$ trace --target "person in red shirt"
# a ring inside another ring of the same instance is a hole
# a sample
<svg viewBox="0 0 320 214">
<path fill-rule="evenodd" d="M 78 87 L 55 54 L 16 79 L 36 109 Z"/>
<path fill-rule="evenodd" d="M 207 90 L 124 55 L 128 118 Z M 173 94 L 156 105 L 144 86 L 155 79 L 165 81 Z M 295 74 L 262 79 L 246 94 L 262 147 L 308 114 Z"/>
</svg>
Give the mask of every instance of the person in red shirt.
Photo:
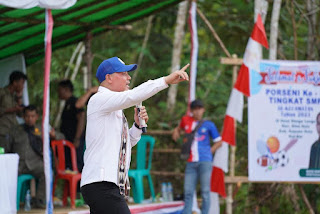
<svg viewBox="0 0 320 214">
<path fill-rule="evenodd" d="M 200 122 L 200 127 L 196 131 L 194 139 L 192 143 L 190 153 L 186 167 L 184 185 L 184 193 L 185 205 L 183 213 L 188 214 L 192 212 L 193 197 L 196 187 L 198 179 L 200 179 L 202 200 L 202 206 L 201 213 L 206 214 L 209 212 L 210 204 L 210 182 L 212 166 L 213 154 L 222 144 L 220 135 L 214 123 L 208 120 L 203 120 L 203 115 L 205 111 L 204 104 L 199 100 L 194 100 L 190 105 L 192 116 L 184 116 L 181 120 L 180 125 L 174 129 L 172 137 L 175 141 L 184 133 L 191 133 L 197 126 Z M 211 146 L 211 140 L 212 139 L 213 143 Z"/>
</svg>

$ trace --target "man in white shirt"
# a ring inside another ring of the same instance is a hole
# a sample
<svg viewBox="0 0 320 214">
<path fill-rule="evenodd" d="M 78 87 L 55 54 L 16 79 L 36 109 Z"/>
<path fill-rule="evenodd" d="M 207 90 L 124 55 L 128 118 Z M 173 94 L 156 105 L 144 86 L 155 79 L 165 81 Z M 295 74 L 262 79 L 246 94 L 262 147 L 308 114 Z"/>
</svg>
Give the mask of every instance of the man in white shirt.
<svg viewBox="0 0 320 214">
<path fill-rule="evenodd" d="M 125 200 L 125 196 L 128 195 L 129 184 L 128 173 L 131 157 L 131 149 L 140 139 L 142 131 L 140 127 L 139 117 L 147 122 L 148 116 L 145 108 L 141 106 L 140 113 L 135 109 L 134 118 L 135 122 L 129 130 L 127 122 L 122 110 L 136 105 L 168 87 L 168 84 L 175 84 L 190 79 L 185 71 L 189 67 L 189 63 L 180 70 L 174 72 L 167 76 L 154 80 L 150 80 L 129 91 L 130 78 L 128 72 L 135 70 L 137 66 L 136 64 L 126 65 L 119 57 L 112 57 L 102 62 L 97 70 L 96 76 L 100 82 L 100 86 L 97 93 L 90 98 L 87 109 L 86 150 L 84 156 L 84 167 L 82 172 L 81 187 L 81 191 L 85 201 L 89 205 L 91 214 L 117 213 L 126 214 L 130 212 Z"/>
</svg>

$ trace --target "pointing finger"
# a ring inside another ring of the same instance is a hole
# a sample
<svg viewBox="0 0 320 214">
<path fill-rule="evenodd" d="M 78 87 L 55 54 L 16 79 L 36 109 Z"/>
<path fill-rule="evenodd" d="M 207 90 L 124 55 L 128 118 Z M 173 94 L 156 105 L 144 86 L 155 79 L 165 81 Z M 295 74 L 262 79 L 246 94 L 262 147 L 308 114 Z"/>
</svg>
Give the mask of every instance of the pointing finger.
<svg viewBox="0 0 320 214">
<path fill-rule="evenodd" d="M 181 69 L 179 70 L 184 71 L 190 66 L 190 65 L 189 63 L 186 65 Z"/>
</svg>

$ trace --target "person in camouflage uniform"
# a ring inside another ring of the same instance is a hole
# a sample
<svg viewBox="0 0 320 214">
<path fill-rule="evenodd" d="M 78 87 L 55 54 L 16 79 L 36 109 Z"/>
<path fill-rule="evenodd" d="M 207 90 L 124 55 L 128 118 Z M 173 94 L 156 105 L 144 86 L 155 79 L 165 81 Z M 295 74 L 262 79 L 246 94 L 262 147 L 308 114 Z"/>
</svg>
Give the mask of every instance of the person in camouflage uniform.
<svg viewBox="0 0 320 214">
<path fill-rule="evenodd" d="M 38 182 L 37 189 L 35 196 L 31 192 L 32 200 L 32 207 L 41 208 L 45 208 L 45 200 L 46 198 L 44 166 L 43 157 L 43 149 L 42 133 L 41 126 L 36 124 L 38 117 L 36 106 L 30 105 L 25 107 L 23 111 L 23 118 L 26 122 L 24 124 L 13 126 L 9 133 L 8 142 L 8 152 L 13 153 L 17 153 L 19 156 L 19 161 L 18 174 L 30 174 L 34 176 Z M 53 139 L 59 138 L 63 138 L 63 136 L 57 137 L 55 131 L 52 129 L 50 133 L 50 138 Z"/>
<path fill-rule="evenodd" d="M 5 149 L 5 153 L 8 149 L 8 133 L 12 127 L 18 124 L 16 117 L 17 114 L 20 115 L 23 109 L 22 102 L 22 95 L 24 84 L 28 77 L 23 73 L 19 71 L 15 71 L 10 74 L 9 80 L 9 85 L 3 88 L 0 88 L 0 147 L 3 147 Z"/>
</svg>

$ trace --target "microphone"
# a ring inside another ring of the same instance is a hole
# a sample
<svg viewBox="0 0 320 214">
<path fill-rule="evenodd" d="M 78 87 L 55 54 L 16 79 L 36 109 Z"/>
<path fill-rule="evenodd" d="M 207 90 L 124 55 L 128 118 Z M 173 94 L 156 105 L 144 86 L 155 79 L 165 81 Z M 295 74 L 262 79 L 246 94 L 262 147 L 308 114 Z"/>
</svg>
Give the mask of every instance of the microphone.
<svg viewBox="0 0 320 214">
<path fill-rule="evenodd" d="M 140 126 L 139 126 L 142 130 L 143 133 L 146 133 L 147 131 L 147 125 L 145 121 L 145 120 L 140 117 L 139 118 L 139 122 Z M 136 107 L 138 111 L 139 113 L 140 111 L 141 106 L 142 108 L 142 102 L 140 102 L 140 103 L 136 105 Z"/>
</svg>

